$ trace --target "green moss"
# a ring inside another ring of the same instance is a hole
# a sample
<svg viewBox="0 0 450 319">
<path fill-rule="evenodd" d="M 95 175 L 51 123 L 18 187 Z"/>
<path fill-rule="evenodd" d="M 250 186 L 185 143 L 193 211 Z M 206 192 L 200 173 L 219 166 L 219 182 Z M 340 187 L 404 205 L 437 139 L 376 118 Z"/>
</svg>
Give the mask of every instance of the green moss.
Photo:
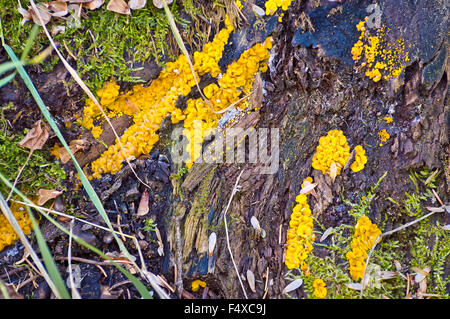
<svg viewBox="0 0 450 319">
<path fill-rule="evenodd" d="M 369 279 L 369 285 L 363 292 L 363 298 L 390 298 L 401 299 L 405 298 L 407 282 L 404 272 L 411 274 L 415 273 L 414 267 L 422 269 L 430 267 L 431 271 L 427 279 L 427 293 L 439 295 L 443 298 L 449 298 L 448 287 L 450 283 L 450 279 L 444 276 L 444 269 L 449 266 L 450 238 L 449 232 L 442 229 L 438 221 L 428 218 L 403 230 L 383 238 L 372 254 L 366 273 Z M 328 291 L 327 298 L 332 299 L 344 298 L 349 299 L 359 298 L 360 292 L 347 286 L 353 283 L 348 271 L 349 263 L 345 256 L 349 250 L 354 231 L 354 226 L 343 224 L 333 229 L 325 242 L 315 241 L 314 249 L 306 261 L 309 266 L 310 276 L 306 276 L 301 270 L 295 269 L 287 273 L 288 279 L 303 278 L 303 290 L 309 298 L 314 298 L 313 279 L 320 278 L 326 282 Z M 402 203 L 394 203 L 401 208 L 401 213 L 416 219 L 424 215 L 423 206 L 429 206 L 432 201 L 430 188 L 436 188 L 438 175 L 425 170 L 418 173 L 411 172 L 415 192 L 407 193 L 405 199 Z M 351 206 L 349 213 L 356 219 L 368 215 L 370 204 L 375 197 L 375 192 L 385 175 L 360 199 L 359 203 L 352 203 L 344 199 L 345 203 Z M 397 260 L 402 266 L 404 271 L 389 279 L 382 279 L 381 271 L 397 272 L 395 264 Z M 325 228 L 318 219 L 314 219 L 316 237 L 320 238 Z M 416 288 L 410 287 L 410 291 L 414 294 Z M 379 225 L 380 229 L 384 229 L 383 225 Z M 320 249 L 320 257 L 317 250 Z"/>
<path fill-rule="evenodd" d="M 55 162 L 49 158 L 48 151 L 42 150 L 36 150 L 31 157 L 21 174 L 17 187 L 28 196 L 32 196 L 36 195 L 38 189 L 42 188 L 49 189 L 62 189 L 60 182 L 67 177 L 64 170 L 61 166 L 59 162 Z M 28 149 L 18 146 L 18 143 L 22 140 L 26 133 L 18 135 L 13 135 L 2 127 L 0 131 L 0 172 L 12 183 L 15 179 L 20 169 L 25 163 L 29 153 Z M 0 182 L 0 192 L 5 195 L 9 194 L 10 189 Z"/>
<path fill-rule="evenodd" d="M 148 61 L 153 57 L 160 65 L 164 65 L 164 58 L 173 59 L 180 54 L 176 45 L 171 46 L 171 31 L 164 10 L 159 10 L 148 0 L 146 7 L 138 10 L 132 10 L 130 17 L 106 10 L 106 4 L 94 11 L 84 10 L 89 18 L 79 20 L 74 12 L 70 13 L 63 19 L 53 18 L 47 27 L 50 31 L 53 26 L 65 26 L 67 30 L 54 36 L 54 40 L 60 43 L 59 49 L 65 57 L 72 56 L 76 58 L 75 62 L 77 70 L 90 88 L 95 91 L 111 78 L 128 82 L 143 82 L 140 78 L 134 77 L 133 73 L 138 67 L 134 64 Z M 21 27 L 22 16 L 17 12 L 17 0 L 5 0 L 0 2 L 0 16 L 2 20 L 5 38 L 8 44 L 17 52 L 21 52 L 34 22 L 30 21 Z M 31 57 L 50 44 L 41 29 L 30 53 Z M 170 8 L 178 27 L 182 29 L 187 26 L 187 22 L 180 17 L 180 7 L 174 1 Z M 48 58 L 44 64 L 44 71 L 50 71 L 58 60 L 54 58 Z M 28 4 L 22 0 L 22 5 L 25 9 Z"/>
</svg>

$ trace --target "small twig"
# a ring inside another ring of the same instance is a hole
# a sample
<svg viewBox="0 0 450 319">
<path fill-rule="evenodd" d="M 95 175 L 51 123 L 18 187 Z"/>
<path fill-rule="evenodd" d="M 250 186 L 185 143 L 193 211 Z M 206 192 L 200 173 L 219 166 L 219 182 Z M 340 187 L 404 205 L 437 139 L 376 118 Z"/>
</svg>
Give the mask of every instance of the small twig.
<svg viewBox="0 0 450 319">
<path fill-rule="evenodd" d="M 178 292 L 180 299 L 184 290 L 183 285 L 183 280 L 182 259 L 182 248 L 183 250 L 182 244 L 180 226 L 180 218 L 179 216 L 175 216 L 175 231 L 176 249 L 176 253 L 175 260 L 177 272 L 177 277 L 175 282 Z"/>
<path fill-rule="evenodd" d="M 69 237 L 68 256 L 68 262 L 69 278 L 71 287 L 72 297 L 74 299 L 81 299 L 81 297 L 75 286 L 74 279 L 73 281 L 72 266 L 71 258 L 72 256 L 72 241 L 73 227 L 74 221 L 73 219 L 70 223 L 69 230 Z"/>
<path fill-rule="evenodd" d="M 237 178 L 228 203 L 224 212 L 224 217 L 223 215 L 225 225 L 225 229 L 227 244 L 228 250 L 230 254 L 232 262 L 236 272 L 239 281 L 244 294 L 245 298 L 248 299 L 248 297 L 243 284 L 236 264 L 233 255 L 230 244 L 230 241 L 228 231 L 228 227 L 227 223 L 226 214 L 230 206 L 232 200 L 235 194 L 239 189 L 238 184 L 240 178 L 244 170 L 242 170 L 238 176 Z"/>
<path fill-rule="evenodd" d="M 17 175 L 10 192 L 7 198 L 6 197 L 6 202 L 8 202 L 12 195 L 14 191 L 14 187 L 16 186 L 22 172 L 24 168 L 25 168 L 33 153 L 33 150 L 30 150 L 29 154 L 24 165 L 20 168 L 19 173 Z"/>
<path fill-rule="evenodd" d="M 413 221 L 403 225 L 390 231 L 380 234 L 376 239 L 367 257 L 364 269 L 363 277 L 361 283 L 362 281 L 362 284 L 360 294 L 360 298 L 361 300 L 362 296 L 365 286 L 364 282 L 365 283 L 367 268 L 370 258 L 380 238 L 383 237 L 387 236 L 406 228 L 436 213 L 436 211 L 434 211 L 417 219 Z"/>
</svg>

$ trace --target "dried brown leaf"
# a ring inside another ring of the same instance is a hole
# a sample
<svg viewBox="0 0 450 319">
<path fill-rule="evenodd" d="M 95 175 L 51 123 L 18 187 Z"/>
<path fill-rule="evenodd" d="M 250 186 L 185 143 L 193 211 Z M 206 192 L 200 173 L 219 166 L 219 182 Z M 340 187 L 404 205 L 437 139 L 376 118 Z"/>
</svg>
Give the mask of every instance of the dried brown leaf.
<svg viewBox="0 0 450 319">
<path fill-rule="evenodd" d="M 153 0 L 153 2 L 154 6 L 158 8 L 158 9 L 162 9 L 163 8 L 163 4 L 162 0 Z M 171 4 L 174 1 L 172 0 L 166 0 L 167 5 Z"/>
<path fill-rule="evenodd" d="M 87 3 L 83 3 L 82 6 L 90 10 L 94 10 L 100 7 L 104 4 L 105 0 L 94 0 Z"/>
<path fill-rule="evenodd" d="M 358 290 L 362 290 L 363 287 L 361 283 L 346 283 L 346 285 L 349 289 Z"/>
<path fill-rule="evenodd" d="M 145 189 L 141 197 L 141 198 L 137 212 L 137 216 L 142 216 L 146 215 L 149 211 L 149 194 L 147 189 Z"/>
<path fill-rule="evenodd" d="M 50 14 L 53 16 L 60 17 L 64 16 L 68 14 L 68 7 L 66 2 L 60 1 L 50 1 L 52 2 L 44 3 L 44 4 L 46 7 L 52 11 L 54 12 Z"/>
<path fill-rule="evenodd" d="M 126 2 L 122 0 L 110 0 L 107 6 L 107 10 L 122 14 L 126 15 L 130 15 L 131 13 L 130 8 Z"/>
<path fill-rule="evenodd" d="M 42 127 L 41 125 L 42 121 L 40 120 L 35 123 L 31 129 L 23 139 L 18 144 L 19 146 L 27 148 L 32 151 L 41 149 L 47 140 L 49 136 L 49 128 L 43 123 Z"/>
<path fill-rule="evenodd" d="M 395 278 L 397 277 L 398 273 L 393 271 L 380 271 L 379 274 L 379 278 L 383 280 L 385 280 Z"/>
<path fill-rule="evenodd" d="M 74 154 L 80 150 L 84 149 L 86 146 L 86 141 L 82 140 L 72 140 L 69 144 L 69 148 L 72 153 Z M 58 149 L 58 152 L 59 158 L 63 164 L 67 163 L 70 159 L 70 156 L 68 151 L 63 147 L 62 147 Z"/>
<path fill-rule="evenodd" d="M 258 220 L 255 216 L 252 216 L 250 220 L 250 222 L 253 228 L 258 230 L 259 229 L 261 228 Z"/>
<path fill-rule="evenodd" d="M 252 271 L 251 270 L 247 270 L 247 281 L 252 292 L 256 293 L 255 284 L 255 277 Z"/>
<path fill-rule="evenodd" d="M 445 211 L 444 207 L 426 207 L 429 211 L 434 212 L 443 212 Z"/>
<path fill-rule="evenodd" d="M 333 227 L 329 227 L 323 234 L 320 239 L 319 241 L 321 242 L 325 240 L 331 233 L 334 229 Z"/>
<path fill-rule="evenodd" d="M 450 230 L 450 224 L 448 224 L 446 225 L 439 227 L 444 230 Z"/>
<path fill-rule="evenodd" d="M 208 252 L 209 256 L 212 256 L 216 243 L 217 239 L 217 236 L 215 232 L 212 232 L 209 237 L 208 244 Z"/>
<path fill-rule="evenodd" d="M 394 260 L 394 264 L 396 268 L 397 272 L 400 272 L 402 268 L 401 264 L 398 260 Z"/>
<path fill-rule="evenodd" d="M 283 289 L 282 294 L 284 294 L 288 293 L 297 289 L 302 285 L 303 281 L 303 280 L 299 278 L 300 279 L 296 279 L 290 283 Z"/>
<path fill-rule="evenodd" d="M 308 181 L 304 181 L 304 183 L 305 187 L 301 189 L 300 194 L 303 194 L 311 192 L 317 185 L 317 183 L 311 183 Z"/>
<path fill-rule="evenodd" d="M 51 18 L 51 14 L 49 12 L 44 6 L 38 5 L 37 4 L 37 8 L 42 19 L 45 25 L 50 22 Z M 38 26 L 42 26 L 38 16 L 34 10 L 30 6 L 28 10 L 28 11 L 30 14 L 34 23 L 40 25 Z"/>
<path fill-rule="evenodd" d="M 333 183 L 334 183 L 335 179 L 337 175 L 337 167 L 336 162 L 332 162 L 330 166 L 330 176 Z"/>
<path fill-rule="evenodd" d="M 53 190 L 39 189 L 38 192 L 38 205 L 41 206 L 47 202 L 48 200 L 53 199 L 62 194 L 62 191 Z"/>
<path fill-rule="evenodd" d="M 260 7 L 254 4 L 252 4 L 252 9 L 256 15 L 257 14 L 259 16 L 265 16 L 265 10 Z"/>
<path fill-rule="evenodd" d="M 130 0 L 128 3 L 130 9 L 135 10 L 144 8 L 146 4 L 147 0 Z"/>
</svg>

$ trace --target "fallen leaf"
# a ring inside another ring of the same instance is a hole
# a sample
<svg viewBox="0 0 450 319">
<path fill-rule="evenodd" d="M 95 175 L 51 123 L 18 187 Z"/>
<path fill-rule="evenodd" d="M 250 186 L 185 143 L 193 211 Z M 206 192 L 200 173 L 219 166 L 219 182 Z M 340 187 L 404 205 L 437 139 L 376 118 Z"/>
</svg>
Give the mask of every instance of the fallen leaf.
<svg viewBox="0 0 450 319">
<path fill-rule="evenodd" d="M 37 6 L 38 12 L 44 24 L 45 25 L 50 22 L 51 19 L 51 15 L 47 9 L 39 4 L 37 4 Z M 39 18 L 37 14 L 34 10 L 33 7 L 32 9 L 30 6 L 28 10 L 31 15 L 32 19 L 34 23 L 40 25 L 38 26 L 42 26 Z"/>
<path fill-rule="evenodd" d="M 38 205 L 41 206 L 47 202 L 48 200 L 53 199 L 62 194 L 62 191 L 53 190 L 39 189 L 38 192 Z"/>
<path fill-rule="evenodd" d="M 330 235 L 334 228 L 333 227 L 329 227 L 323 234 L 320 239 L 319 241 L 321 242 L 323 241 Z"/>
<path fill-rule="evenodd" d="M 256 293 L 255 284 L 255 277 L 252 271 L 251 270 L 247 270 L 247 279 L 249 286 L 252 291 L 252 292 Z"/>
<path fill-rule="evenodd" d="M 282 294 L 284 294 L 288 293 L 297 289 L 302 285 L 303 281 L 303 280 L 299 278 L 300 279 L 296 279 L 290 283 L 283 289 Z"/>
<path fill-rule="evenodd" d="M 446 225 L 439 227 L 444 230 L 450 230 L 450 224 L 448 224 Z"/>
<path fill-rule="evenodd" d="M 337 167 L 336 162 L 332 162 L 330 166 L 330 176 L 333 183 L 334 183 L 335 179 L 337 175 Z"/>
<path fill-rule="evenodd" d="M 260 16 L 265 16 L 265 11 L 260 7 L 254 4 L 252 4 L 252 8 L 254 12 L 255 13 Z"/>
<path fill-rule="evenodd" d="M 311 183 L 307 181 L 304 181 L 304 183 L 305 187 L 301 189 L 300 194 L 303 194 L 311 192 L 317 185 L 317 183 Z"/>
<path fill-rule="evenodd" d="M 107 10 L 122 14 L 126 15 L 130 15 L 131 13 L 130 8 L 126 2 L 122 0 L 110 0 L 107 6 Z"/>
<path fill-rule="evenodd" d="M 83 3 L 82 6 L 90 10 L 94 10 L 100 7 L 104 4 L 105 0 L 94 0 L 87 3 Z"/>
<path fill-rule="evenodd" d="M 214 249 L 216 244 L 217 236 L 215 232 L 212 232 L 209 237 L 208 250 L 208 251 L 209 256 L 212 256 Z"/>
<path fill-rule="evenodd" d="M 394 259 L 394 264 L 396 268 L 397 272 L 400 272 L 402 268 L 401 263 L 399 261 L 395 260 Z"/>
<path fill-rule="evenodd" d="M 74 154 L 80 150 L 84 149 L 86 146 L 86 141 L 82 140 L 72 140 L 69 144 L 69 148 L 72 153 Z M 67 163 L 71 158 L 68 151 L 67 151 L 65 147 L 62 147 L 58 148 L 58 154 L 59 158 L 63 164 Z"/>
<path fill-rule="evenodd" d="M 66 27 L 64 26 L 60 26 L 62 25 L 56 26 L 56 25 L 52 27 L 51 32 L 53 36 L 60 33 L 64 33 L 66 31 Z"/>
<path fill-rule="evenodd" d="M 68 7 L 66 2 L 60 1 L 50 1 L 52 2 L 44 3 L 43 3 L 46 7 L 52 11 L 54 12 L 49 14 L 56 17 L 60 17 L 64 16 L 68 14 Z"/>
<path fill-rule="evenodd" d="M 258 220 L 255 216 L 252 216 L 250 220 L 250 222 L 254 229 L 258 229 L 257 230 L 261 228 Z"/>
<path fill-rule="evenodd" d="M 362 290 L 362 284 L 360 283 L 346 283 L 346 285 L 349 289 L 358 290 Z"/>
<path fill-rule="evenodd" d="M 28 21 L 32 19 L 32 17 L 29 11 L 20 6 L 19 5 L 18 12 L 21 14 L 23 18 L 21 22 L 21 25 L 23 25 Z"/>
<path fill-rule="evenodd" d="M 128 2 L 129 8 L 133 10 L 142 9 L 144 7 L 145 7 L 147 0 L 131 0 Z"/>
<path fill-rule="evenodd" d="M 154 6 L 158 8 L 158 9 L 162 9 L 163 8 L 163 4 L 162 0 L 153 0 L 153 2 Z M 167 5 L 171 4 L 174 1 L 172 0 L 166 0 Z"/>
<path fill-rule="evenodd" d="M 137 216 L 142 216 L 146 215 L 149 211 L 149 194 L 147 189 L 145 189 L 142 195 L 137 212 Z"/>
<path fill-rule="evenodd" d="M 445 211 L 444 207 L 426 207 L 429 211 L 434 212 L 443 212 Z"/>
<path fill-rule="evenodd" d="M 18 144 L 19 146 L 27 148 L 31 150 L 32 151 L 42 149 L 43 146 L 47 140 L 49 136 L 49 130 L 45 124 L 42 127 L 41 124 L 42 120 L 38 120 L 33 126 L 24 138 Z"/>
<path fill-rule="evenodd" d="M 385 280 L 389 279 L 396 278 L 398 274 L 397 272 L 389 271 L 380 271 L 379 274 L 380 279 Z"/>
</svg>

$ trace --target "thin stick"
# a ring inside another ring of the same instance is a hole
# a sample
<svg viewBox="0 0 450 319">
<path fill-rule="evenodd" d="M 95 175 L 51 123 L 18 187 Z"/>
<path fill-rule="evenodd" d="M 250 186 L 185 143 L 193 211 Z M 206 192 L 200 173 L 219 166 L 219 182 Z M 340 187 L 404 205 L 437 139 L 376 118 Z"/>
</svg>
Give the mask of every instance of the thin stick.
<svg viewBox="0 0 450 319">
<path fill-rule="evenodd" d="M 57 211 L 38 206 L 37 205 L 24 202 L 16 200 L 11 200 L 14 202 L 28 206 L 34 208 L 38 208 L 43 210 L 44 211 L 55 214 L 60 216 L 65 217 L 72 219 L 74 219 L 87 224 L 98 228 L 109 232 L 113 232 L 119 235 L 122 235 L 128 238 L 132 239 L 134 238 L 133 236 L 118 232 L 110 229 L 85 220 L 74 216 L 70 215 Z"/>
<path fill-rule="evenodd" d="M 17 183 L 23 170 L 26 166 L 33 153 L 33 150 L 30 150 L 29 154 L 24 165 L 20 168 L 18 175 L 17 175 L 15 180 L 13 184 L 13 188 L 11 188 L 11 190 L 7 198 L 6 197 L 6 202 L 8 202 L 11 197 L 13 193 L 13 190 Z"/>
<path fill-rule="evenodd" d="M 71 260 L 72 254 L 72 241 L 73 227 L 74 221 L 73 219 L 70 223 L 69 230 L 69 237 L 68 256 L 68 262 L 69 278 L 71 287 L 72 297 L 74 299 L 82 299 L 80 295 L 75 286 L 74 279 L 73 281 L 72 266 Z"/>
<path fill-rule="evenodd" d="M 146 186 L 146 187 L 150 189 L 150 186 L 145 183 L 137 174 L 131 164 L 129 160 L 127 155 L 125 154 L 123 146 L 119 136 L 116 131 L 109 118 L 101 106 L 98 101 L 90 90 L 82 80 L 78 74 L 70 65 L 63 56 L 58 49 L 47 29 L 37 8 L 33 0 L 30 0 L 30 3 L 39 19 L 40 22 L 48 39 L 66 68 L 71 75 L 84 91 L 88 96 L 96 105 L 99 109 L 109 125 L 110 125 L 113 132 L 120 146 L 120 150 L 131 170 L 139 182 Z"/>
<path fill-rule="evenodd" d="M 230 206 L 232 200 L 235 194 L 238 190 L 238 183 L 242 174 L 244 171 L 243 169 L 238 176 L 235 183 L 234 187 L 226 208 L 224 212 L 224 217 L 223 215 L 225 225 L 225 229 L 227 244 L 228 250 L 230 254 L 232 262 L 236 272 L 239 281 L 244 294 L 245 298 L 248 299 L 248 297 L 243 284 L 236 264 L 233 255 L 230 244 L 229 234 L 228 231 L 228 226 L 226 216 L 226 214 Z"/>
<path fill-rule="evenodd" d="M 366 276 L 367 268 L 370 258 L 380 238 L 383 237 L 387 236 L 406 228 L 436 213 L 436 211 L 434 211 L 413 221 L 403 225 L 390 231 L 380 234 L 376 239 L 367 257 L 364 269 L 364 272 L 363 277 L 361 282 L 362 282 L 360 294 L 360 299 L 362 298 L 363 290 L 364 292 L 365 284 L 364 286 Z"/>
</svg>

